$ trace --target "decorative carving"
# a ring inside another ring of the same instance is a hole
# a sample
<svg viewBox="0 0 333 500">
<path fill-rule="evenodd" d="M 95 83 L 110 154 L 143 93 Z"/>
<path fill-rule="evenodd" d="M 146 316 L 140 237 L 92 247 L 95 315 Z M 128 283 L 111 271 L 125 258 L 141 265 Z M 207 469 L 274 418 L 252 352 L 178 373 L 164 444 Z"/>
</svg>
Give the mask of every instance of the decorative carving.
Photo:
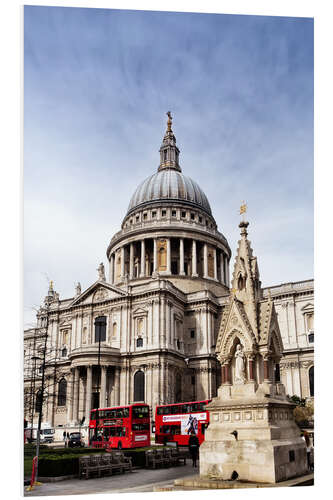
<svg viewBox="0 0 333 500">
<path fill-rule="evenodd" d="M 99 288 L 96 292 L 94 296 L 94 302 L 106 300 L 108 297 L 108 293 L 105 289 L 101 288 Z"/>
</svg>

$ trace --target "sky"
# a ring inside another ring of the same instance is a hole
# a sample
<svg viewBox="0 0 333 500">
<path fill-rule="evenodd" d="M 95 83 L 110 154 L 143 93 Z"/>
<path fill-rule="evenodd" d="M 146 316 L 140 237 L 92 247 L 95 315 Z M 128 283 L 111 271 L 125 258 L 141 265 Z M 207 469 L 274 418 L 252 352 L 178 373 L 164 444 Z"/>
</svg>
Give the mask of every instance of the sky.
<svg viewBox="0 0 333 500">
<path fill-rule="evenodd" d="M 25 6 L 24 11 L 24 325 L 30 328 L 35 322 L 35 313 L 47 292 L 49 279 L 62 299 L 74 296 L 75 283 L 80 281 L 83 291 L 97 280 L 97 267 L 102 260 L 107 267 L 106 249 L 113 234 L 119 230 L 133 192 L 141 181 L 156 171 L 159 163 L 159 149 L 166 127 L 166 111 L 171 110 L 183 174 L 196 180 L 208 197 L 218 228 L 228 240 L 234 258 L 239 236 L 239 207 L 244 199 L 248 205 L 249 235 L 258 263 L 263 286 L 313 278 L 313 19 L 256 16 Z"/>
</svg>

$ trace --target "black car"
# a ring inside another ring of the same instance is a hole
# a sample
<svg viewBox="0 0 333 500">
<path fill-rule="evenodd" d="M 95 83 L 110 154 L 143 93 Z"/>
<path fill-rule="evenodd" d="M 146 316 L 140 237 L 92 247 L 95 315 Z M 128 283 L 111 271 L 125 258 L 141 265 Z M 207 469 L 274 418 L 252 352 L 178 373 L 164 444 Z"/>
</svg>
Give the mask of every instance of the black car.
<svg viewBox="0 0 333 500">
<path fill-rule="evenodd" d="M 84 443 L 81 436 L 81 433 L 77 432 L 73 432 L 75 433 L 70 433 L 68 444 L 68 447 L 83 447 L 84 445 Z"/>
</svg>

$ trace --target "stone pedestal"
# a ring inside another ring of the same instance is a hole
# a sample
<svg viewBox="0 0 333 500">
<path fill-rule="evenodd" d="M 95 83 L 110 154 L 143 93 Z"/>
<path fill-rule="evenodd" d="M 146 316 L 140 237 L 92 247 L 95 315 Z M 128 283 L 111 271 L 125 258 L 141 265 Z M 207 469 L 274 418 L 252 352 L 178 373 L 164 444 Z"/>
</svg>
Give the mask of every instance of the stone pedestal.
<svg viewBox="0 0 333 500">
<path fill-rule="evenodd" d="M 260 386 L 255 390 L 254 384 L 249 383 L 238 386 L 224 386 L 220 387 L 218 396 L 207 407 L 210 412 L 210 424 L 206 432 L 205 439 L 200 448 L 200 476 L 224 480 L 229 480 L 235 470 L 240 480 L 267 483 L 274 483 L 302 475 L 307 472 L 306 452 L 305 441 L 301 438 L 299 429 L 294 421 L 293 412 L 294 405 L 288 402 L 283 395 L 267 394 L 267 389 Z"/>
</svg>

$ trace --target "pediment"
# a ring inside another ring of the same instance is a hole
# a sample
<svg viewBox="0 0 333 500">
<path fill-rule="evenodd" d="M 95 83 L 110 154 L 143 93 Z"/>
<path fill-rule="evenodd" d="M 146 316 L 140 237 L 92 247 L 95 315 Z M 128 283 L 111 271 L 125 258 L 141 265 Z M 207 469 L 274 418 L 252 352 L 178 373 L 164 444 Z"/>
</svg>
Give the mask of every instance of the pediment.
<svg viewBox="0 0 333 500">
<path fill-rule="evenodd" d="M 147 309 L 140 307 L 136 308 L 133 312 L 133 316 L 138 316 L 147 315 L 148 312 Z"/>
<path fill-rule="evenodd" d="M 262 346 L 266 346 L 266 345 L 270 348 L 274 348 L 275 354 L 281 355 L 283 350 L 283 344 L 276 312 L 274 304 L 271 300 L 260 303 L 260 325 L 259 332 L 260 338 L 259 345 Z"/>
<path fill-rule="evenodd" d="M 309 312 L 313 312 L 314 310 L 314 304 L 310 303 L 307 303 L 306 305 L 301 308 L 301 310 L 303 314 Z"/>
<path fill-rule="evenodd" d="M 88 304 L 99 303 L 104 301 L 109 300 L 120 298 L 126 296 L 126 292 L 114 286 L 102 281 L 98 281 L 78 296 L 74 300 L 71 305 Z"/>
<path fill-rule="evenodd" d="M 254 345 L 256 344 L 256 339 L 242 303 L 236 299 L 235 298 L 224 312 L 224 318 L 222 318 L 221 325 L 217 341 L 217 346 L 216 350 L 219 354 L 219 357 L 228 356 L 235 337 L 238 337 L 246 350 L 252 350 Z"/>
</svg>

